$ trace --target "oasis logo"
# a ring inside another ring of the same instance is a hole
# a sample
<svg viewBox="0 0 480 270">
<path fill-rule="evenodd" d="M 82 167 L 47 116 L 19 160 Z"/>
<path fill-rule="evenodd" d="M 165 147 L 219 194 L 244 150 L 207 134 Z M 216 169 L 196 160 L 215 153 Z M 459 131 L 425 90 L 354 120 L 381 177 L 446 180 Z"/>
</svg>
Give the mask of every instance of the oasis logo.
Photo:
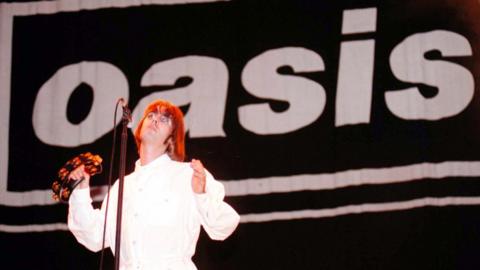
<svg viewBox="0 0 480 270">
<path fill-rule="evenodd" d="M 233 111 L 238 122 L 233 124 L 254 135 L 249 138 L 264 143 L 267 135 L 300 134 L 299 130 L 313 125 L 327 112 L 334 115 L 333 128 L 377 123 L 371 112 L 379 106 L 385 106 L 385 111 L 404 122 L 435 121 L 459 115 L 471 104 L 475 90 L 473 69 L 462 64 L 474 54 L 470 42 L 461 31 L 432 26 L 403 36 L 390 47 L 381 49 L 387 56 L 378 56 L 380 43 L 389 38 L 380 34 L 376 7 L 340 10 L 341 20 L 335 23 L 339 30 L 333 33 L 326 33 L 327 38 L 339 37 L 340 42 L 334 44 L 336 56 L 321 52 L 324 47 L 309 47 L 301 42 L 275 43 L 247 56 L 245 62 L 231 51 L 222 51 L 228 58 L 206 53 L 189 53 L 191 46 L 180 53 L 170 47 L 151 58 L 142 50 L 149 40 L 122 49 L 141 55 L 141 69 L 132 68 L 137 62 L 120 54 L 107 55 L 108 49 L 97 53 L 95 45 L 106 43 L 105 47 L 119 44 L 109 36 L 99 36 L 91 53 L 73 42 L 62 59 L 41 70 L 43 59 L 34 51 L 30 67 L 29 47 L 22 44 L 13 54 L 12 42 L 14 35 L 13 16 L 23 17 L 14 30 L 37 29 L 34 22 L 40 21 L 49 26 L 55 24 L 44 19 L 52 15 L 52 22 L 61 21 L 70 16 L 73 22 L 81 21 L 79 11 L 96 19 L 111 16 L 112 24 L 105 27 L 108 31 L 116 27 L 115 20 L 123 19 L 115 9 L 96 13 L 117 5 L 115 1 L 88 1 L 88 10 L 49 2 L 1 5 L 0 92 L 0 123 L 6 128 L 0 129 L 0 204 L 10 206 L 53 205 L 50 191 L 38 184 L 35 189 L 21 181 L 30 176 L 30 172 L 17 174 L 9 181 L 19 185 L 9 191 L 7 185 L 9 163 L 23 164 L 23 157 L 10 157 L 13 148 L 21 148 L 24 141 L 9 144 L 9 139 L 28 128 L 31 144 L 57 158 L 57 153 L 99 142 L 100 138 L 111 131 L 111 120 L 116 100 L 121 97 L 132 100 L 134 123 L 137 123 L 146 104 L 157 98 L 168 99 L 180 106 L 188 106 L 186 117 L 189 138 L 224 138 L 228 136 L 225 126 L 233 119 L 227 113 Z M 455 177 L 479 177 L 480 165 L 475 161 L 449 161 L 450 156 L 440 158 L 444 163 L 423 163 L 424 160 L 404 160 L 411 165 L 394 167 L 386 163 L 376 163 L 374 168 L 358 168 L 333 172 L 326 167 L 316 170 L 306 166 L 279 174 L 261 171 L 235 177 L 233 181 L 225 181 L 227 196 L 237 197 L 303 191 L 321 191 L 365 184 L 380 185 L 430 178 Z M 428 205 L 479 204 L 480 198 L 433 201 L 420 199 L 404 204 L 377 204 L 347 207 L 338 202 L 340 214 L 368 211 L 390 211 Z M 86 83 L 93 92 L 93 102 L 85 107 L 85 118 L 73 124 L 66 115 L 69 104 L 75 103 L 75 90 Z M 313 211 L 282 214 L 241 214 L 244 222 L 256 222 L 287 218 L 335 216 L 338 212 L 322 209 L 318 212 Z M 133 17 L 147 17 L 147 23 L 136 25 L 135 29 L 114 37 L 122 41 L 156 18 L 141 13 L 149 7 L 132 8 Z M 238 88 L 251 98 L 239 105 L 232 105 L 230 97 L 239 98 Z M 63 41 L 63 36 L 54 31 L 71 34 L 62 27 L 49 31 L 50 36 Z M 378 84 L 376 74 L 391 76 L 388 81 L 392 86 Z M 30 95 L 28 109 L 20 110 L 21 95 Z M 391 74 L 378 69 L 376 63 L 387 60 Z M 32 84 L 23 84 L 25 74 L 34 76 L 41 73 Z M 436 90 L 433 95 L 425 96 L 421 88 L 426 86 Z M 280 110 L 272 108 L 272 100 L 287 104 Z M 21 116 L 29 119 L 17 127 L 14 122 Z M 12 74 L 12 70 L 23 64 L 23 73 Z M 327 82 L 318 79 L 320 74 L 331 74 Z M 79 32 L 92 30 L 80 24 Z M 45 52 L 52 54 L 53 49 L 45 45 Z M 294 136 L 284 136 L 287 145 Z M 138 1 L 124 1 L 134 7 Z M 393 86 L 393 82 L 401 82 L 404 87 Z M 177 83 L 187 77 L 187 84 Z M 247 150 L 241 154 L 257 155 Z M 138 94 L 134 89 L 147 91 Z M 158 31 L 153 26 L 147 31 Z M 299 146 L 310 146 L 307 141 Z M 206 36 L 215 41 L 215 35 Z M 382 90 L 382 96 L 373 91 Z M 33 157 L 29 163 L 38 162 Z M 324 46 L 331 48 L 331 42 Z"/>
<path fill-rule="evenodd" d="M 472 55 L 471 45 L 465 37 L 452 31 L 435 30 L 408 36 L 392 49 L 389 57 L 390 67 L 397 80 L 414 85 L 424 84 L 439 89 L 433 97 L 424 97 L 416 86 L 403 89 L 386 89 L 384 98 L 390 112 L 401 119 L 410 120 L 436 120 L 456 115 L 465 109 L 473 98 L 474 82 L 473 75 L 468 69 L 445 58 L 454 57 L 467 57 Z M 32 118 L 35 132 L 39 139 L 47 144 L 68 147 L 91 143 L 111 130 L 110 120 L 104 116 L 113 111 L 114 101 L 120 97 L 129 98 L 129 89 L 127 77 L 119 68 L 110 63 L 99 62 L 82 62 L 62 67 L 41 86 L 36 99 Z M 268 50 L 248 61 L 240 74 L 242 85 L 249 94 L 262 99 L 288 102 L 288 108 L 280 113 L 272 110 L 267 102 L 243 105 L 238 108 L 239 123 L 245 129 L 259 135 L 282 134 L 292 132 L 311 124 L 321 116 L 327 101 L 324 88 L 321 84 L 297 74 L 321 72 L 326 70 L 322 56 L 310 49 L 299 47 L 286 47 Z M 190 55 L 156 63 L 143 73 L 140 87 L 171 86 L 181 78 L 190 78 L 191 82 L 185 87 L 154 93 L 142 98 L 134 110 L 134 119 L 138 121 L 146 104 L 157 98 L 168 99 L 181 106 L 189 105 L 186 121 L 191 138 L 226 136 L 223 126 L 229 80 L 229 68 L 222 59 L 206 56 Z M 335 126 L 353 125 L 370 122 L 375 55 L 375 39 L 341 41 L 335 105 Z M 70 123 L 65 114 L 71 93 L 82 83 L 88 84 L 93 89 L 94 101 L 87 118 L 79 124 Z M 342 35 L 375 32 L 377 8 L 345 10 L 343 14 Z M 430 60 L 424 55 L 437 51 L 443 59 Z M 287 67 L 293 70 L 293 74 L 280 74 L 279 69 Z"/>
</svg>

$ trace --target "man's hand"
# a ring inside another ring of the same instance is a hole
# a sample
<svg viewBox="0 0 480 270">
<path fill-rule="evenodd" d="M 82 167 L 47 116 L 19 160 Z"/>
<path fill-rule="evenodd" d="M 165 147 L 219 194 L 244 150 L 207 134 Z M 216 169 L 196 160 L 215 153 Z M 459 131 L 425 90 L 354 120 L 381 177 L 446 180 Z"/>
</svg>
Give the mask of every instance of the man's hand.
<svg viewBox="0 0 480 270">
<path fill-rule="evenodd" d="M 88 188 L 89 186 L 90 175 L 86 172 L 85 171 L 85 167 L 86 166 L 82 165 L 71 171 L 68 177 L 69 179 L 78 180 L 79 180 L 83 178 L 85 179 L 83 181 L 79 183 L 78 188 L 82 189 L 84 188 Z"/>
<path fill-rule="evenodd" d="M 194 192 L 198 194 L 205 193 L 206 179 L 206 173 L 203 165 L 200 160 L 192 159 L 191 163 L 190 165 L 194 172 L 193 171 L 192 180 L 192 188 Z"/>
</svg>

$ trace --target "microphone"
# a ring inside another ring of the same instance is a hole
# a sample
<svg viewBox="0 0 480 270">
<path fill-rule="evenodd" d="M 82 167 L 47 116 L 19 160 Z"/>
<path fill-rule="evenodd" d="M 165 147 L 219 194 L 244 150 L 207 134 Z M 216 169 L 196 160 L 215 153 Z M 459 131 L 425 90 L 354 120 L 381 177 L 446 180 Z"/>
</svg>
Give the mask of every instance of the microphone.
<svg viewBox="0 0 480 270">
<path fill-rule="evenodd" d="M 119 102 L 122 107 L 123 111 L 122 118 L 122 120 L 127 121 L 127 123 L 132 123 L 132 116 L 131 111 L 128 107 L 128 105 L 124 98 L 121 97 L 117 102 L 117 105 Z"/>
</svg>

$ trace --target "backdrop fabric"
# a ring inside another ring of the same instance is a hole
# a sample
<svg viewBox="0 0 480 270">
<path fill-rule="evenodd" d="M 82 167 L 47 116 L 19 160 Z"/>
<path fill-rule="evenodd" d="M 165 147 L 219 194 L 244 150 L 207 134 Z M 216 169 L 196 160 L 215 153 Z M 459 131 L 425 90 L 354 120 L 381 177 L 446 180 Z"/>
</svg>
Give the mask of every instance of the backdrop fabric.
<svg viewBox="0 0 480 270">
<path fill-rule="evenodd" d="M 214 1 L 139 0 L 0 2 L 0 249 L 3 269 L 96 269 L 100 254 L 90 252 L 76 242 L 66 226 L 67 205 L 52 201 L 50 187 L 58 170 L 66 161 L 81 153 L 89 151 L 102 156 L 108 169 L 114 126 L 121 126 L 114 121 L 115 101 L 124 97 L 133 112 L 133 123 L 129 133 L 127 172 L 131 172 L 138 157 L 132 134 L 147 104 L 160 97 L 180 106 L 186 118 L 187 160 L 200 159 L 212 174 L 225 185 L 227 202 L 241 214 L 241 222 L 235 233 L 224 242 L 214 242 L 202 232 L 194 260 L 199 269 L 478 269 L 480 248 L 480 114 L 480 2 L 476 0 L 362 0 L 358 1 L 262 0 Z M 103 199 L 108 172 L 92 178 L 95 206 Z M 106 268 L 111 269 L 114 261 L 109 251 Z"/>
</svg>

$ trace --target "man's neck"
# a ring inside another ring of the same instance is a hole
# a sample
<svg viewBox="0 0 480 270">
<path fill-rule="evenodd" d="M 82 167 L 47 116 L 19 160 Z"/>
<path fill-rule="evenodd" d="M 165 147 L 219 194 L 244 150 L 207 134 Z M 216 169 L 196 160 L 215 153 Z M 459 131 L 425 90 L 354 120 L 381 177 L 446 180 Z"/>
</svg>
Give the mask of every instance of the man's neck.
<svg viewBox="0 0 480 270">
<path fill-rule="evenodd" d="M 148 164 L 160 156 L 165 153 L 166 148 L 157 147 L 153 147 L 146 144 L 141 144 L 139 149 L 140 163 L 143 166 Z"/>
</svg>

